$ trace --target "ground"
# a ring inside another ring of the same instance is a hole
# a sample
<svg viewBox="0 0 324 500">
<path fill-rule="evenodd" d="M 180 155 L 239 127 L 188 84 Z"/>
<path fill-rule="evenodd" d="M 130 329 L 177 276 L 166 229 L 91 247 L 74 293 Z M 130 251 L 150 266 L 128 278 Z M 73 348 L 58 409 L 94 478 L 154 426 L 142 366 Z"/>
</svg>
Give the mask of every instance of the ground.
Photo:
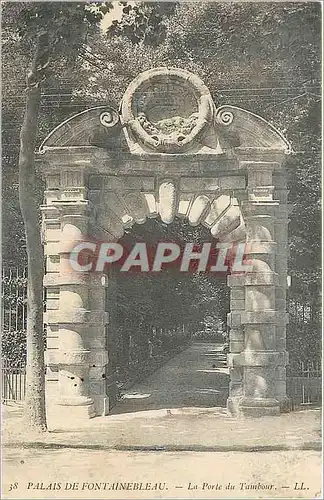
<svg viewBox="0 0 324 500">
<path fill-rule="evenodd" d="M 227 392 L 227 371 L 219 345 L 195 344 L 171 360 L 146 380 L 130 389 L 110 416 L 96 418 L 68 430 L 53 424 L 49 432 L 40 436 L 26 435 L 21 423 L 21 408 L 16 405 L 5 405 L 3 444 L 4 460 L 3 494 L 5 498 L 186 498 L 259 498 L 263 497 L 308 498 L 321 497 L 321 418 L 319 409 L 311 408 L 275 417 L 238 420 L 227 416 L 224 406 Z"/>
<path fill-rule="evenodd" d="M 195 342 L 170 360 L 160 369 L 156 371 L 146 380 L 134 385 L 124 396 L 122 400 L 113 411 L 113 414 L 163 408 L 204 407 L 225 407 L 228 395 L 229 379 L 226 356 L 222 351 L 222 344 Z"/>
</svg>

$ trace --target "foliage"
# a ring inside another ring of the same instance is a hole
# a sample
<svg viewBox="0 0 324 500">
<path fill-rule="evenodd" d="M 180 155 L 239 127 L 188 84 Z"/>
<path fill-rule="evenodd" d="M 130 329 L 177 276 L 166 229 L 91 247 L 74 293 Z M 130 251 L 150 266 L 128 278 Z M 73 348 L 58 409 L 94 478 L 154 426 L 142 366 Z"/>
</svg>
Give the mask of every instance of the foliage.
<svg viewBox="0 0 324 500">
<path fill-rule="evenodd" d="M 123 6 L 123 14 L 121 20 L 114 20 L 108 30 L 109 37 L 122 36 L 128 38 L 134 44 L 139 44 L 152 46 L 156 46 L 163 42 L 167 35 L 166 19 L 174 13 L 176 6 L 176 2 L 151 2 L 139 3 L 132 5 L 127 2 L 120 2 Z"/>
<path fill-rule="evenodd" d="M 156 327 L 169 329 L 186 327 L 189 331 L 193 328 L 198 331 L 204 323 L 206 315 L 210 316 L 208 321 L 213 321 L 215 327 L 219 319 L 225 322 L 228 309 L 228 291 L 225 280 L 216 278 L 213 274 L 206 274 L 195 271 L 186 273 L 178 271 L 173 267 L 167 267 L 158 273 L 129 273 L 125 276 L 117 273 L 117 300 L 118 316 L 133 326 L 144 324 Z M 125 247 L 132 248 L 135 242 L 141 241 L 146 242 L 149 248 L 160 241 L 167 241 L 177 243 L 183 248 L 186 242 L 199 243 L 211 240 L 210 232 L 202 226 L 192 227 L 187 223 L 176 219 L 171 226 L 162 224 L 156 220 L 150 220 L 144 225 L 135 227 L 120 241 Z"/>
<path fill-rule="evenodd" d="M 4 4 L 3 9 L 3 26 L 15 33 L 20 42 L 21 47 L 30 59 L 34 51 L 37 35 L 41 32 L 47 31 L 50 37 L 51 55 L 51 64 L 55 61 L 60 61 L 62 57 L 70 63 L 74 62 L 82 44 L 86 41 L 87 36 L 92 32 L 99 29 L 98 24 L 102 18 L 103 14 L 100 9 L 92 9 L 84 2 L 9 2 Z M 106 13 L 106 4 L 103 4 L 103 8 Z"/>
<path fill-rule="evenodd" d="M 13 365 L 17 364 L 26 360 L 26 330 L 4 330 L 2 336 L 2 356 L 4 360 L 9 361 Z"/>
<path fill-rule="evenodd" d="M 319 349 L 320 337 L 320 161 L 320 55 L 321 5 L 314 2 L 269 3 L 201 2 L 184 3 L 162 2 L 123 4 L 124 11 L 120 21 L 114 22 L 106 34 L 99 32 L 95 23 L 111 8 L 111 4 L 93 4 L 93 9 L 82 9 L 82 3 L 53 3 L 37 5 L 56 14 L 62 12 L 67 25 L 60 25 L 60 16 L 56 16 L 57 32 L 62 34 L 70 28 L 72 16 L 83 23 L 67 54 L 57 49 L 53 56 L 55 60 L 54 69 L 45 84 L 40 119 L 39 141 L 56 125 L 78 110 L 108 102 L 118 107 L 123 94 L 129 83 L 140 72 L 156 66 L 176 66 L 190 70 L 201 76 L 209 88 L 216 103 L 237 105 L 260 115 L 277 126 L 291 142 L 294 152 L 287 164 L 290 211 L 289 240 L 289 272 L 292 277 L 292 286 L 289 291 L 289 300 L 312 308 L 312 322 L 307 322 L 297 310 L 298 319 L 289 326 L 288 343 L 292 350 L 297 345 L 301 354 L 310 343 Z M 21 33 L 7 29 L 5 24 L 3 72 L 4 76 L 3 98 L 4 184 L 10 196 L 5 195 L 4 239 L 5 247 L 5 258 L 15 262 L 20 258 L 17 250 L 22 240 L 19 216 L 14 200 L 14 184 L 18 132 L 22 109 L 18 96 L 23 94 L 23 76 L 32 42 L 27 43 L 25 53 L 20 47 Z M 211 314 L 213 323 L 227 309 L 225 287 L 190 276 L 190 282 L 176 278 L 170 300 L 175 308 L 170 314 L 170 322 L 179 320 L 179 297 L 183 297 L 191 320 L 198 313 L 198 321 L 208 322 Z M 158 319 L 154 298 L 159 297 L 161 312 L 165 303 L 170 283 L 167 274 L 158 285 L 151 279 L 135 280 L 129 290 L 134 292 L 131 301 L 120 284 L 120 317 L 126 315 L 131 324 L 140 322 L 134 311 L 139 310 L 146 321 Z M 10 8 L 17 5 L 19 19 L 35 31 L 37 4 L 11 3 Z M 207 306 L 203 299 L 207 294 L 223 307 Z M 203 303 L 189 302 L 195 289 Z M 75 57 L 71 47 L 82 41 Z M 203 311 L 206 319 L 201 319 L 199 311 Z M 152 238 L 157 232 L 151 226 Z M 306 339 L 303 324 L 309 333 Z M 63 39 L 57 38 L 58 48 Z M 13 78 L 7 77 L 13 70 Z"/>
</svg>

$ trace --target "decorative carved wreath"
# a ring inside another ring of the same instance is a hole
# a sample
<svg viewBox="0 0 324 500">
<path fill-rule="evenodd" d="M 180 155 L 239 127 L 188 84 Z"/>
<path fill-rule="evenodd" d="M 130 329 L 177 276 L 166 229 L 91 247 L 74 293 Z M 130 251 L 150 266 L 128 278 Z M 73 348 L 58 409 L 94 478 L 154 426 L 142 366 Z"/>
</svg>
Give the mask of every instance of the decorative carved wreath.
<svg viewBox="0 0 324 500">
<path fill-rule="evenodd" d="M 129 129 L 134 138 L 147 147 L 157 152 L 172 153 L 181 153 L 187 151 L 194 146 L 196 141 L 198 141 L 208 122 L 211 121 L 214 107 L 212 99 L 208 89 L 198 77 L 184 70 L 173 68 L 158 68 L 143 73 L 132 82 L 125 93 L 122 104 L 122 121 Z M 154 84 L 164 82 L 167 86 L 171 80 L 182 87 L 184 92 L 189 92 L 194 95 L 197 102 L 198 112 L 193 112 L 189 117 L 175 116 L 154 122 L 150 121 L 145 113 L 142 111 L 135 113 L 133 104 L 135 97 L 138 101 L 142 92 L 144 93 L 145 86 L 150 85 L 154 90 Z"/>
</svg>

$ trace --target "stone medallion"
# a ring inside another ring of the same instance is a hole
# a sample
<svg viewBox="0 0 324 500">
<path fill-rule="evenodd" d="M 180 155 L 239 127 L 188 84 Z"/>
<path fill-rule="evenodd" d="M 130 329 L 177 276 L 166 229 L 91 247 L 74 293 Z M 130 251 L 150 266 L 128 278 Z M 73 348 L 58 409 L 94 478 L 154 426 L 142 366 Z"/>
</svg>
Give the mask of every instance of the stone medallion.
<svg viewBox="0 0 324 500">
<path fill-rule="evenodd" d="M 208 124 L 212 120 L 214 105 L 209 91 L 200 78 L 182 69 L 170 68 L 158 68 L 143 73 L 130 84 L 123 98 L 121 109 L 122 121 L 134 139 L 150 150 L 162 153 L 185 153 L 196 145 Z"/>
</svg>

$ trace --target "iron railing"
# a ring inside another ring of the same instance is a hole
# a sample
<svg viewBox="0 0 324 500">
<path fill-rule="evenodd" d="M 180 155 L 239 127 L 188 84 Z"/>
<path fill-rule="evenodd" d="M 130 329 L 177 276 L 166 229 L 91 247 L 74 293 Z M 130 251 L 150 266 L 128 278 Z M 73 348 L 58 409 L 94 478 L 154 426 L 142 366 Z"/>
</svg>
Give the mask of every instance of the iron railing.
<svg viewBox="0 0 324 500">
<path fill-rule="evenodd" d="M 3 360 L 1 370 L 1 378 L 2 398 L 2 402 L 7 403 L 5 402 L 12 401 L 19 402 L 24 400 L 25 396 L 26 382 L 26 367 L 25 363 L 15 364 L 17 365 L 12 365 L 7 361 Z"/>
<path fill-rule="evenodd" d="M 18 267 L 16 268 L 2 269 L 2 298 L 1 305 L 2 329 L 8 331 L 17 331 L 26 329 L 27 309 L 27 272 L 26 267 L 22 269 Z"/>
<path fill-rule="evenodd" d="M 320 404 L 322 400 L 322 367 L 320 362 L 311 360 L 309 361 L 301 361 L 293 371 L 288 367 L 287 372 L 287 393 L 291 400 L 293 408 L 300 406 L 304 406 L 314 404 Z"/>
</svg>

